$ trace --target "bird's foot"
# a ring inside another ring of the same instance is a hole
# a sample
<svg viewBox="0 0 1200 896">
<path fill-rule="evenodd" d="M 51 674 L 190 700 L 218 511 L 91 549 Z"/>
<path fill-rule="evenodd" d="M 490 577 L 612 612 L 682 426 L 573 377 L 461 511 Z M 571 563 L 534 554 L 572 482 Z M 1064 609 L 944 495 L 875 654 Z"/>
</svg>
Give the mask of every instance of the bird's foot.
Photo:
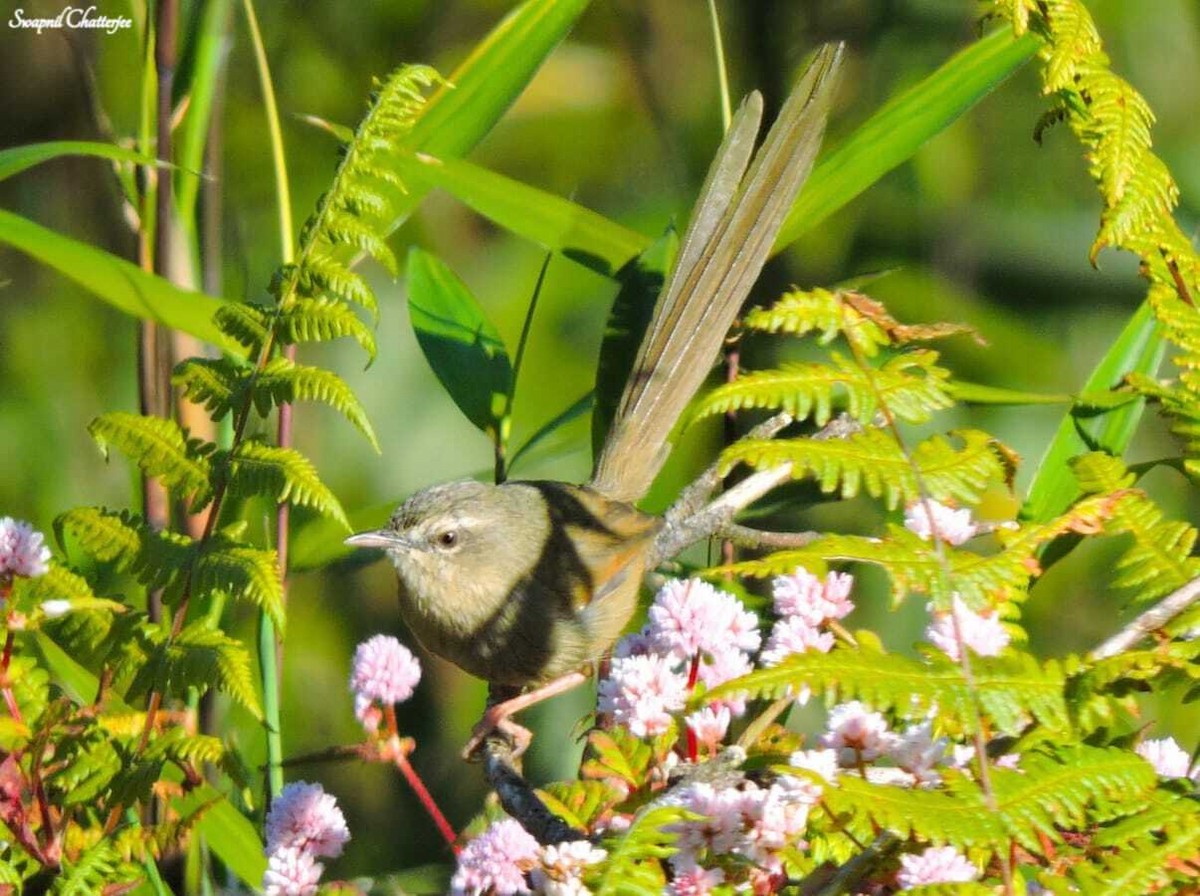
<svg viewBox="0 0 1200 896">
<path fill-rule="evenodd" d="M 511 712 L 502 702 L 488 708 L 473 729 L 471 737 L 462 751 L 463 758 L 468 761 L 478 761 L 480 751 L 487 740 L 498 735 L 508 739 L 512 759 L 516 760 L 526 751 L 532 740 L 532 732 L 509 717 Z"/>
</svg>

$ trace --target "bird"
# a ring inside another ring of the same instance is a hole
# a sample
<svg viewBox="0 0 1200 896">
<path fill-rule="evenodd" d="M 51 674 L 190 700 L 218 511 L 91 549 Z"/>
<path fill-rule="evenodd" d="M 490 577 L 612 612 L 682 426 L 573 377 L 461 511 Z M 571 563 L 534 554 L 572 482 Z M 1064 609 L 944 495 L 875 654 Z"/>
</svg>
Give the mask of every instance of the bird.
<svg viewBox="0 0 1200 896">
<path fill-rule="evenodd" d="M 706 176 L 671 274 L 659 296 L 589 480 L 585 484 L 512 480 L 497 485 L 465 480 L 430 486 L 406 499 L 383 528 L 357 533 L 345 540 L 352 547 L 382 549 L 398 573 L 401 615 L 423 647 L 489 683 L 492 697 L 463 754 L 470 757 L 494 730 L 507 736 L 520 754 L 532 735 L 510 717 L 519 710 L 587 681 L 590 668 L 613 646 L 633 614 L 662 518 L 637 508 L 669 455 L 672 428 L 711 370 L 721 346 L 762 267 L 819 149 L 844 52 L 842 44 L 825 44 L 817 52 L 789 96 L 758 152 L 753 151 L 762 116 L 762 95 L 751 91 L 735 114 Z"/>
</svg>

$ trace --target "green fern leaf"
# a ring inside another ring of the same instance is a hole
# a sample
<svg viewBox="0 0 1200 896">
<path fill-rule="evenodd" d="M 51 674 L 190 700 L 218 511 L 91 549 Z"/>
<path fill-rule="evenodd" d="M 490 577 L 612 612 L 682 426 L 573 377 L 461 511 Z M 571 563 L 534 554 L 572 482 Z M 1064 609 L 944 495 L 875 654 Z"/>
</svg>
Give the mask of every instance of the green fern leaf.
<svg viewBox="0 0 1200 896">
<path fill-rule="evenodd" d="M 344 511 L 334 494 L 320 479 L 316 470 L 308 459 L 295 449 L 268 445 L 254 440 L 243 440 L 232 452 L 219 455 L 220 461 L 228 463 L 228 487 L 231 494 L 242 496 L 269 495 L 278 503 L 289 502 L 297 505 L 310 507 L 342 524 L 348 532 L 350 527 Z"/>
<path fill-rule="evenodd" d="M 1022 654 L 998 658 L 975 658 L 975 688 L 971 689 L 958 666 L 939 656 L 924 662 L 864 647 L 857 649 L 836 649 L 827 654 L 808 652 L 790 656 L 777 666 L 759 670 L 721 685 L 702 696 L 704 701 L 731 698 L 761 698 L 776 700 L 802 693 L 806 689 L 824 696 L 829 704 L 859 699 L 878 710 L 889 710 L 904 718 L 918 720 L 935 710 L 938 724 L 954 734 L 972 731 L 977 705 L 999 733 L 1019 734 L 1032 717 L 1050 731 L 1066 731 L 1069 721 L 1064 695 L 1065 679 L 1061 666 L 1053 662 L 1040 667 L 1034 659 Z"/>
<path fill-rule="evenodd" d="M 255 398 L 260 414 L 266 414 L 270 406 L 307 400 L 319 401 L 342 413 L 368 440 L 378 453 L 380 447 L 365 410 L 349 386 L 337 375 L 321 368 L 301 365 L 280 356 L 270 361 L 259 374 Z"/>
<path fill-rule="evenodd" d="M 362 306 L 372 313 L 373 318 L 378 319 L 378 304 L 374 294 L 363 277 L 352 271 L 334 257 L 315 252 L 310 255 L 299 277 L 298 286 L 300 295 L 314 297 L 325 295 Z"/>
<path fill-rule="evenodd" d="M 131 690 L 142 694 L 155 687 L 169 693 L 185 693 L 192 687 L 202 694 L 213 688 L 223 691 L 257 718 L 261 719 L 261 709 L 252 671 L 251 657 L 242 643 L 201 620 L 184 629 L 177 638 L 161 643 L 139 673 Z M 160 763 L 163 759 L 150 757 L 150 764 Z"/>
<path fill-rule="evenodd" d="M 1047 62 L 1043 80 L 1045 94 L 1075 88 L 1081 64 L 1090 61 L 1102 52 L 1102 43 L 1091 16 L 1080 3 L 1051 0 L 1045 6 L 1047 23 L 1051 32 L 1055 35 L 1053 43 L 1048 45 L 1042 53 Z"/>
<path fill-rule="evenodd" d="M 977 503 L 986 487 L 1007 475 L 999 446 L 988 434 L 971 429 L 956 433 L 963 447 L 957 448 L 943 436 L 934 436 L 918 444 L 909 458 L 890 434 L 878 429 L 867 429 L 840 440 L 742 440 L 727 448 L 720 459 L 723 475 L 741 462 L 756 469 L 770 469 L 789 463 L 795 480 L 811 476 L 825 493 L 838 492 L 845 498 L 854 497 L 861 490 L 874 497 L 884 499 L 890 508 L 917 500 L 922 494 L 918 484 L 918 474 L 930 497 L 943 502 Z"/>
<path fill-rule="evenodd" d="M 217 534 L 204 543 L 196 559 L 192 575 L 192 591 L 198 593 L 222 592 L 234 599 L 248 601 L 266 611 L 281 632 L 285 624 L 283 589 L 279 579 L 277 554 L 272 550 L 264 550 L 241 545 Z"/>
<path fill-rule="evenodd" d="M 250 303 L 226 302 L 218 308 L 213 317 L 214 324 L 227 336 L 244 347 L 251 356 L 259 354 L 270 330 L 273 312 L 270 308 Z"/>
<path fill-rule="evenodd" d="M 102 562 L 125 559 L 120 568 L 127 568 L 140 549 L 142 540 L 141 531 L 144 525 L 141 517 L 124 510 L 112 511 L 98 507 L 78 507 L 65 512 L 56 518 L 54 525 L 61 541 L 63 532 L 68 533 L 77 541 L 84 552 Z"/>
<path fill-rule="evenodd" d="M 835 816 L 863 817 L 903 839 L 914 837 L 938 844 L 948 844 L 960 849 L 998 844 L 1003 838 L 1003 828 L 998 818 L 989 812 L 978 787 L 953 794 L 939 790 L 922 790 L 874 783 L 849 775 L 839 776 L 836 786 L 827 787 L 822 801 Z M 961 778 L 961 772 L 949 770 L 945 773 L 949 781 Z"/>
<path fill-rule="evenodd" d="M 854 347 L 868 357 L 875 355 L 879 348 L 892 344 L 888 334 L 880 325 L 844 302 L 841 292 L 817 288 L 805 291 L 798 290 L 786 293 L 772 306 L 764 308 L 754 308 L 746 313 L 742 323 L 746 328 L 771 333 L 785 333 L 802 336 L 812 332 L 818 333 L 819 344 L 829 344 L 840 334 Z"/>
<path fill-rule="evenodd" d="M 284 345 L 306 342 L 329 341 L 344 337 L 353 338 L 368 354 L 372 361 L 376 355 L 375 338 L 371 330 L 360 320 L 351 307 L 331 299 L 322 297 L 317 299 L 296 298 L 288 307 L 280 312 L 274 326 L 278 340 Z"/>
<path fill-rule="evenodd" d="M 244 394 L 253 374 L 253 368 L 228 357 L 218 359 L 196 358 L 187 359 L 176 366 L 171 377 L 172 384 L 181 390 L 182 394 L 193 402 L 204 406 L 214 420 L 220 420 L 244 401 Z"/>
<path fill-rule="evenodd" d="M 998 814 L 1010 837 L 1030 851 L 1041 853 L 1040 834 L 1055 843 L 1061 840 L 1061 831 L 1084 828 L 1133 813 L 1145 806 L 1157 780 L 1154 769 L 1131 750 L 1104 748 L 1076 744 L 1022 755 L 1020 771 L 992 768 L 991 777 Z"/>
<path fill-rule="evenodd" d="M 846 412 L 861 423 L 870 423 L 882 403 L 899 419 L 916 423 L 929 421 L 932 411 L 951 407 L 953 402 L 946 389 L 949 372 L 936 366 L 937 352 L 917 351 L 897 355 L 875 370 L 866 370 L 838 353 L 832 353 L 831 363 L 785 363 L 779 369 L 746 373 L 733 382 L 717 387 L 704 400 L 693 414 L 691 420 L 747 408 L 765 408 L 784 411 L 800 421 L 811 416 L 818 425 L 825 425 L 833 415 L 835 401 L 839 395 L 844 396 Z"/>
<path fill-rule="evenodd" d="M 145 475 L 158 479 L 169 489 L 190 500 L 193 512 L 205 506 L 212 497 L 211 474 L 208 456 L 212 448 L 211 444 L 192 439 L 175 421 L 151 416 L 146 417 L 124 412 L 110 412 L 96 418 L 89 426 L 89 432 L 107 457 L 110 446 L 115 447 L 135 462 Z"/>
<path fill-rule="evenodd" d="M 53 887 L 50 892 L 56 896 L 94 896 L 109 887 L 135 881 L 141 876 L 140 869 L 122 861 L 112 842 L 106 839 L 102 839 L 89 847 L 75 860 L 64 859 L 62 869 L 55 877 Z"/>
<path fill-rule="evenodd" d="M 592 887 L 598 896 L 658 896 L 665 890 L 666 882 L 661 863 L 675 853 L 678 834 L 670 830 L 670 826 L 696 819 L 695 814 L 676 806 L 660 806 L 645 809 L 637 816 L 629 829 L 614 842 L 605 841 L 609 859 Z"/>
</svg>

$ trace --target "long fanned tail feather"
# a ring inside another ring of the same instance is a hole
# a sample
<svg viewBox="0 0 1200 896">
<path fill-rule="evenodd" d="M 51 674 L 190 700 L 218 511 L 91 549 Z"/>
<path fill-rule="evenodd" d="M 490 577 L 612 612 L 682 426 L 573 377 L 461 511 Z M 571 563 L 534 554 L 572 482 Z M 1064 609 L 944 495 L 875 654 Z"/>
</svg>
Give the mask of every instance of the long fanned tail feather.
<svg viewBox="0 0 1200 896">
<path fill-rule="evenodd" d="M 823 46 L 785 103 L 742 183 L 761 116 L 761 97 L 753 92 L 742 104 L 710 168 L 674 270 L 656 308 L 593 473 L 591 486 L 613 498 L 632 502 L 644 496 L 669 454 L 668 436 L 682 412 L 708 374 L 719 347 L 758 276 L 781 225 L 811 169 L 821 141 L 843 49 L 840 44 Z"/>
</svg>

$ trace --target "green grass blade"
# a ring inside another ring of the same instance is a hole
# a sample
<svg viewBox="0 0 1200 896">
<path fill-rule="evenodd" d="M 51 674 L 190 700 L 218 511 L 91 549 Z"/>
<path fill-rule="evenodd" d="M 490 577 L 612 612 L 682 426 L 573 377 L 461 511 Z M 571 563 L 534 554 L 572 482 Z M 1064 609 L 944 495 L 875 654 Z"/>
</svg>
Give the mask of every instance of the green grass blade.
<svg viewBox="0 0 1200 896">
<path fill-rule="evenodd" d="M 410 136 L 409 144 L 412 148 L 444 159 L 462 156 L 485 136 L 524 89 L 550 53 L 562 40 L 588 5 L 589 0 L 526 0 L 501 21 L 448 79 L 453 86 L 444 86 L 431 97 Z M 427 190 L 412 189 L 396 206 L 396 214 L 386 232 L 394 231 L 421 201 Z"/>
<path fill-rule="evenodd" d="M 1075 397 L 1066 393 L 1041 393 L 1017 390 L 963 381 L 953 380 L 947 386 L 949 393 L 958 401 L 971 404 L 1023 406 L 1028 405 L 1059 404 L 1070 404 Z"/>
<path fill-rule="evenodd" d="M 1088 451 L 1101 450 L 1120 457 L 1130 443 L 1144 409 L 1145 400 L 1139 399 L 1109 410 L 1085 416 L 1075 407 L 1066 413 L 1038 466 L 1021 512 L 1022 517 L 1037 522 L 1044 522 L 1062 513 L 1081 493 L 1069 466 L 1070 459 Z M 1166 344 L 1148 303 L 1143 303 L 1096 366 L 1081 390 L 1083 395 L 1113 388 L 1131 371 L 1154 376 L 1165 353 Z"/>
<path fill-rule="evenodd" d="M 950 125 L 1032 57 L 1041 43 L 1031 33 L 1015 39 L 1006 27 L 986 37 L 952 57 L 931 75 L 888 102 L 839 146 L 820 160 L 786 219 L 773 248 L 778 252 L 856 197 L 890 171 L 911 157 L 924 143 Z"/>
<path fill-rule="evenodd" d="M 201 293 L 182 289 L 110 253 L 43 227 L 22 217 L 0 209 L 0 243 L 8 244 L 63 274 L 111 305 L 136 318 L 155 321 L 192 335 L 204 341 L 233 350 L 238 350 L 212 323 L 212 315 L 224 300 Z"/>
<path fill-rule="evenodd" d="M 116 161 L 150 165 L 159 164 L 153 157 L 146 156 L 131 149 L 107 143 L 88 141 L 52 141 L 8 148 L 0 151 L 0 181 L 5 179 L 43 162 L 67 156 L 93 156 Z"/>
<path fill-rule="evenodd" d="M 175 158 L 185 173 L 176 180 L 176 203 L 180 216 L 190 227 L 201 179 L 194 172 L 202 171 L 217 82 L 225 54 L 225 33 L 231 18 L 232 0 L 210 0 L 194 11 L 194 25 L 189 43 L 186 92 L 188 99 L 187 112 L 179 129 L 175 149 Z"/>
<path fill-rule="evenodd" d="M 425 188 L 441 188 L 489 220 L 517 235 L 574 260 L 606 276 L 611 276 L 650 245 L 650 239 L 582 206 L 548 192 L 512 179 L 472 163 L 456 159 L 439 159 L 423 154 L 401 157 L 397 162 L 405 182 Z"/>
</svg>

